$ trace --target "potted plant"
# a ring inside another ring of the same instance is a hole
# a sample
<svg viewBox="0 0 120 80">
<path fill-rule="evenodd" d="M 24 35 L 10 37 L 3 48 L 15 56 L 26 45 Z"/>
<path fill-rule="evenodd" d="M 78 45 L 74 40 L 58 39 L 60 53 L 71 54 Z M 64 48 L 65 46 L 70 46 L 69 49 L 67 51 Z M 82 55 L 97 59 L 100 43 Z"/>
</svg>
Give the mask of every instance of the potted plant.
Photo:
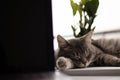
<svg viewBox="0 0 120 80">
<path fill-rule="evenodd" d="M 70 2 L 73 12 L 73 16 L 75 16 L 78 10 L 79 16 L 79 26 L 74 25 L 74 27 L 72 24 L 71 28 L 72 27 L 74 37 L 80 37 L 84 35 L 90 31 L 94 31 L 95 27 L 96 26 L 92 27 L 92 23 L 93 24 L 95 17 L 96 19 L 96 14 L 99 4 L 99 0 L 82 0 L 78 3 L 75 3 L 74 0 L 70 0 Z M 79 32 L 78 33 L 76 32 L 79 27 Z"/>
</svg>

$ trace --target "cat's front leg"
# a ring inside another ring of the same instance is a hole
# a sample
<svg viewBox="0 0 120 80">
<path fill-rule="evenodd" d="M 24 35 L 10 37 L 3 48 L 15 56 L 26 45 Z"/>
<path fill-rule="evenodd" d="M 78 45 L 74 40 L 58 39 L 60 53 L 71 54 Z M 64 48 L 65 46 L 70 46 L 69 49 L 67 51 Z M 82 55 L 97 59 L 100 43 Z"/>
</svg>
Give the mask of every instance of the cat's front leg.
<svg viewBox="0 0 120 80">
<path fill-rule="evenodd" d="M 56 67 L 60 70 L 62 70 L 74 68 L 74 65 L 71 59 L 69 58 L 63 57 L 59 57 L 56 62 Z"/>
<path fill-rule="evenodd" d="M 120 66 L 120 58 L 107 54 L 100 54 L 98 58 L 96 63 L 98 64 L 96 65 L 105 66 Z"/>
</svg>

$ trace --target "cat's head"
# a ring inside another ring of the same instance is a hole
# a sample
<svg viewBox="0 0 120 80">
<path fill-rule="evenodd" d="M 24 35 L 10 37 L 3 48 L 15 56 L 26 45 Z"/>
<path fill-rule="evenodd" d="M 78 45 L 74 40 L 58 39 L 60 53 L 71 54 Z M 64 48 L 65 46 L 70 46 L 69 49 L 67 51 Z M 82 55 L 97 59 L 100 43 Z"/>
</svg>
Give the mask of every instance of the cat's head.
<svg viewBox="0 0 120 80">
<path fill-rule="evenodd" d="M 89 32 L 85 35 L 79 38 L 76 38 L 68 40 L 64 39 L 62 36 L 58 35 L 57 38 L 59 49 L 58 57 L 62 57 L 60 56 L 66 57 L 72 60 L 73 63 L 75 67 L 85 67 L 89 66 L 89 65 L 92 61 L 92 55 L 89 50 L 90 50 L 91 44 L 92 31 Z"/>
</svg>

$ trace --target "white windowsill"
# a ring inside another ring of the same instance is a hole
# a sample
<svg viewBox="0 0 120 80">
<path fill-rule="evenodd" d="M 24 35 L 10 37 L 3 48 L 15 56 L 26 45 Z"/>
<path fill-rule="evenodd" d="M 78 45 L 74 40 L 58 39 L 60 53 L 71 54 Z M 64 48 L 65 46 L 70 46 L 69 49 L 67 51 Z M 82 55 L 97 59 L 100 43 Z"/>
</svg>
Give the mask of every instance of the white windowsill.
<svg viewBox="0 0 120 80">
<path fill-rule="evenodd" d="M 72 69 L 61 71 L 62 72 L 69 75 L 74 76 L 120 76 L 120 67 L 90 67 L 88 68 L 76 69 Z"/>
</svg>

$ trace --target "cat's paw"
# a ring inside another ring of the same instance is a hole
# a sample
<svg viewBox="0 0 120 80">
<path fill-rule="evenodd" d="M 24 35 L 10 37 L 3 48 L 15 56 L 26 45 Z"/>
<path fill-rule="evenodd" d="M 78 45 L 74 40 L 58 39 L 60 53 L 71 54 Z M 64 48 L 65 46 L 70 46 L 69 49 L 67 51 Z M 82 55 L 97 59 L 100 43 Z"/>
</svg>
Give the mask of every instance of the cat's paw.
<svg viewBox="0 0 120 80">
<path fill-rule="evenodd" d="M 70 69 L 74 67 L 72 60 L 68 58 L 63 57 L 59 57 L 56 62 L 56 67 L 61 70 Z"/>
</svg>

